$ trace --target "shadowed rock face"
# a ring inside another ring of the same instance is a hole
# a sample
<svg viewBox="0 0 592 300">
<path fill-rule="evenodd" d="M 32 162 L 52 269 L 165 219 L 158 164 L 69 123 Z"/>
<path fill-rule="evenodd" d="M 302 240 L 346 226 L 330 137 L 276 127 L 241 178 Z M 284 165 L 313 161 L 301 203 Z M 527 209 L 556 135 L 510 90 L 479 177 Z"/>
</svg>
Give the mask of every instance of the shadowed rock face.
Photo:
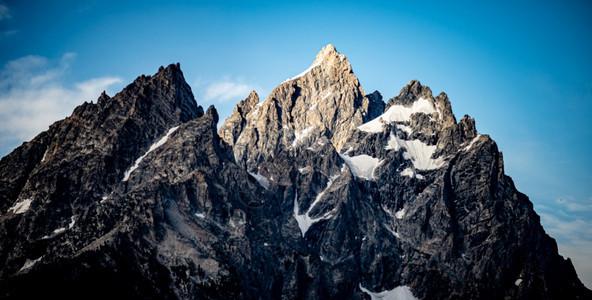
<svg viewBox="0 0 592 300">
<path fill-rule="evenodd" d="M 178 64 L 162 68 L 153 76 L 142 76 L 112 98 L 102 93 L 96 104 L 88 103 L 0 160 L 0 296 L 7 298 L 46 297 L 137 297 L 194 299 L 369 298 L 369 293 L 411 293 L 419 299 L 489 299 L 512 298 L 572 299 L 592 297 L 577 277 L 571 262 L 558 255 L 555 241 L 544 232 L 528 198 L 516 190 L 511 179 L 504 174 L 502 156 L 489 136 L 476 133 L 475 121 L 467 116 L 457 122 L 445 93 L 433 98 L 431 90 L 414 79 L 385 105 L 379 92 L 365 95 L 346 58 L 330 44 L 322 49 L 309 69 L 279 85 L 263 103 L 253 91 L 217 131 L 218 115 L 212 106 L 205 114 L 195 101 Z"/>
</svg>

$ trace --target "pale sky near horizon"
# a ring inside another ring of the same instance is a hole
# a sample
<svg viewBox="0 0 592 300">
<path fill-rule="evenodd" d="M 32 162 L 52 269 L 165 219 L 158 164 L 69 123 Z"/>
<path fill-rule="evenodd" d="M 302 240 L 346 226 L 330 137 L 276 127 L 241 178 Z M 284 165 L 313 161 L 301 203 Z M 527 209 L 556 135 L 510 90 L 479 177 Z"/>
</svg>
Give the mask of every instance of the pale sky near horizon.
<svg viewBox="0 0 592 300">
<path fill-rule="evenodd" d="M 301 1 L 297 2 L 237 1 L 168 1 L 165 7 L 156 1 L 0 1 L 0 157 L 4 156 L 24 141 L 30 140 L 53 122 L 70 115 L 74 107 L 86 101 L 95 101 L 104 89 L 112 96 L 141 74 L 154 74 L 159 66 L 179 62 L 199 105 L 215 105 L 223 121 L 231 112 L 235 104 L 255 89 L 263 99 L 278 84 L 306 69 L 323 46 L 330 43 L 347 56 L 366 93 L 379 90 L 386 100 L 395 96 L 410 79 L 418 79 L 435 93 L 447 92 L 458 121 L 465 113 L 475 118 L 478 132 L 491 135 L 504 155 L 506 173 L 513 178 L 518 189 L 530 197 L 546 231 L 558 241 L 561 254 L 571 257 L 583 282 L 592 289 L 592 57 L 592 4 L 586 1 L 504 1 L 486 4 L 469 1 L 441 3 L 437 1 Z"/>
</svg>

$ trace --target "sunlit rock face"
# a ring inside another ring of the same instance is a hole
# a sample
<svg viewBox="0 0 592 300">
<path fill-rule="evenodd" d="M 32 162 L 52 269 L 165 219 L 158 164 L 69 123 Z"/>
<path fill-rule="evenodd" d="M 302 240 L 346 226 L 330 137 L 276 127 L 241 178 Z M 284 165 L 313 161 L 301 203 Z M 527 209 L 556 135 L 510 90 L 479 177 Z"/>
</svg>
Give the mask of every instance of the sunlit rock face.
<svg viewBox="0 0 592 300">
<path fill-rule="evenodd" d="M 101 95 L 96 104 L 88 103 L 0 160 L 0 298 L 61 297 L 124 297 L 202 299 L 326 299 L 571 299 L 592 297 L 577 277 L 570 261 L 558 256 L 556 242 L 544 232 L 528 198 L 516 190 L 511 179 L 504 174 L 503 158 L 492 138 L 477 132 L 474 120 L 467 116 L 457 122 L 446 93 L 434 97 L 431 90 L 414 79 L 385 104 L 379 91 L 366 95 L 345 56 L 330 45 L 323 48 L 306 71 L 283 82 L 262 102 L 255 91 L 248 95 L 218 129 L 218 114 L 212 106 L 205 112 L 198 106 L 178 64 L 162 68 L 153 76 L 141 76 L 115 96 Z"/>
</svg>

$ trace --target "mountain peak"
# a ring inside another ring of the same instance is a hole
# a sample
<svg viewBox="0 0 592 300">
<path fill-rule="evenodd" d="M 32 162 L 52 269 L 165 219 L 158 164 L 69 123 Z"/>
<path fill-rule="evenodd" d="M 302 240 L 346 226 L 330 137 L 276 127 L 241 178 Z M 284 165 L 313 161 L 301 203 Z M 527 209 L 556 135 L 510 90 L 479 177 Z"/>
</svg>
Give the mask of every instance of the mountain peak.
<svg viewBox="0 0 592 300">
<path fill-rule="evenodd" d="M 317 55 L 313 64 L 328 66 L 333 68 L 340 69 L 340 66 L 343 66 L 351 71 L 351 67 L 345 55 L 341 54 L 337 50 L 332 44 L 328 44 L 320 50 Z"/>
<path fill-rule="evenodd" d="M 329 75 L 329 76 L 336 73 L 352 73 L 352 69 L 345 55 L 339 53 L 336 49 L 332 44 L 328 44 L 319 51 L 315 59 L 308 69 L 293 77 L 284 81 L 284 83 L 304 77 L 311 73 L 318 73 L 317 69 L 325 74 L 324 76 Z"/>
<path fill-rule="evenodd" d="M 241 132 L 245 126 L 247 121 L 246 117 L 257 105 L 259 101 L 259 95 L 253 90 L 246 99 L 239 102 L 236 106 L 233 112 L 219 129 L 218 133 L 223 140 L 231 146 L 233 146 Z"/>
<path fill-rule="evenodd" d="M 314 68 L 299 78 L 279 85 L 262 104 L 256 92 L 250 92 L 216 133 L 218 114 L 212 105 L 205 114 L 196 103 L 177 63 L 162 68 L 153 76 L 143 75 L 111 98 L 103 92 L 98 104 L 84 103 L 70 116 L 0 160 L 0 298 L 82 297 L 120 298 L 243 299 L 264 298 L 344 298 L 348 299 L 404 297 L 411 299 L 531 299 L 592 299 L 592 293 L 581 284 L 571 262 L 558 255 L 556 242 L 546 235 L 528 197 L 516 190 L 513 180 L 504 174 L 503 157 L 491 137 L 476 132 L 474 119 L 466 116 L 456 123 L 446 93 L 433 96 L 431 90 L 414 79 L 390 103 L 386 112 L 380 92 L 365 95 L 347 60 L 329 44 L 318 53 Z"/>
<path fill-rule="evenodd" d="M 154 76 L 155 77 L 160 78 L 181 79 L 185 82 L 184 77 L 180 67 L 180 63 L 176 62 L 178 63 L 172 63 L 167 66 L 168 67 L 161 66 L 158 71 Z"/>
<path fill-rule="evenodd" d="M 329 45 L 324 46 L 318 54 L 317 54 L 315 62 L 321 60 L 325 59 L 327 57 L 339 55 L 341 55 L 332 44 L 327 44 Z"/>
</svg>

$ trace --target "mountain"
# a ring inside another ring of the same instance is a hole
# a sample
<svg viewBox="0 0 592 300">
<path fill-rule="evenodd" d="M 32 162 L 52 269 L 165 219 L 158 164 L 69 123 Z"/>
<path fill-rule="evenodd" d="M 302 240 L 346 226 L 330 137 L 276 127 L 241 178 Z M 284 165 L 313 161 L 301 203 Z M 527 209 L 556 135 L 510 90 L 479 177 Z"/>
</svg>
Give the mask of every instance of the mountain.
<svg viewBox="0 0 592 300">
<path fill-rule="evenodd" d="M 379 91 L 366 95 L 346 58 L 330 44 L 322 49 L 308 70 L 279 84 L 262 103 L 255 91 L 237 105 L 231 116 L 217 130 L 218 114 L 213 106 L 205 112 L 198 106 L 178 64 L 159 69 L 154 76 L 141 76 L 112 98 L 103 93 L 96 102 L 80 105 L 72 114 L 0 160 L 0 298 L 58 297 L 62 298 L 103 297 L 210 299 L 340 298 L 345 299 L 495 299 L 507 298 L 568 299 L 591 299 L 592 293 L 581 284 L 570 260 L 559 256 L 555 241 L 545 233 L 528 197 L 517 191 L 510 177 L 504 174 L 503 157 L 491 137 L 477 133 L 474 120 L 467 116 L 457 122 L 446 94 L 433 95 L 430 89 L 414 79 L 385 104 Z"/>
</svg>

